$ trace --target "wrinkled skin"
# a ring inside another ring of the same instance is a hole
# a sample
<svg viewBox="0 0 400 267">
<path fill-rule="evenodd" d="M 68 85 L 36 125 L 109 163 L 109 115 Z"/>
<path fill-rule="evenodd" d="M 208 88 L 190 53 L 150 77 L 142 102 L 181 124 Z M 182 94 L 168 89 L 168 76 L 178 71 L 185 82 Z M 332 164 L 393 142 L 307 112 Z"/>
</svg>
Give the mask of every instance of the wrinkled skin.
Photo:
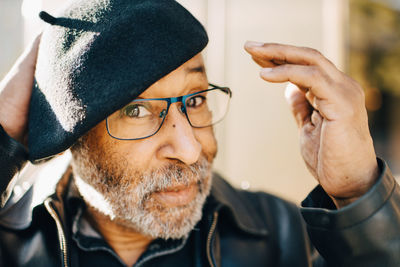
<svg viewBox="0 0 400 267">
<path fill-rule="evenodd" d="M 367 192 L 375 182 L 378 176 L 378 168 L 374 149 L 368 126 L 368 122 L 363 89 L 352 79 L 341 72 L 319 52 L 313 49 L 286 45 L 249 42 L 245 46 L 246 51 L 252 56 L 253 60 L 263 68 L 260 73 L 262 79 L 271 82 L 290 82 L 296 86 L 289 86 L 286 93 L 286 97 L 290 105 L 300 131 L 300 147 L 303 158 L 309 170 L 333 200 L 338 207 L 344 206 L 354 201 Z"/>
</svg>

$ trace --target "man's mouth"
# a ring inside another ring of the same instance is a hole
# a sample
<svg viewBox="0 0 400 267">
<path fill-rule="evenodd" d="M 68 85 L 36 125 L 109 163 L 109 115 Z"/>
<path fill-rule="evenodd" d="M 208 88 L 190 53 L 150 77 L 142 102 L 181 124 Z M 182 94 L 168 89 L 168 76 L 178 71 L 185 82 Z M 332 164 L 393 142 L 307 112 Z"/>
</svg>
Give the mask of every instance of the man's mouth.
<svg viewBox="0 0 400 267">
<path fill-rule="evenodd" d="M 167 188 L 167 189 L 153 193 L 152 196 L 158 200 L 161 203 L 166 206 L 171 208 L 174 207 L 183 206 L 189 204 L 195 197 L 198 191 L 198 188 L 197 183 L 193 183 L 187 186 L 185 185 L 180 185 Z"/>
</svg>

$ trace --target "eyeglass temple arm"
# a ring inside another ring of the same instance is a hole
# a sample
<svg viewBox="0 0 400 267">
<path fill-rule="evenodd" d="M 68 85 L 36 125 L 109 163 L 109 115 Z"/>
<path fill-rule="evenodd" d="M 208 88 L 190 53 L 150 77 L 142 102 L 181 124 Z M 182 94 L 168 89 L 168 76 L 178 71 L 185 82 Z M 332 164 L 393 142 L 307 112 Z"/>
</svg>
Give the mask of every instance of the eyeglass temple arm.
<svg viewBox="0 0 400 267">
<path fill-rule="evenodd" d="M 210 83 L 208 83 L 210 86 L 220 88 L 228 88 L 228 90 L 229 92 L 231 98 L 232 96 L 232 92 L 229 88 L 230 87 L 223 87 Z"/>
<path fill-rule="evenodd" d="M 220 86 L 210 83 L 208 83 L 210 86 L 215 87 L 220 87 Z"/>
</svg>

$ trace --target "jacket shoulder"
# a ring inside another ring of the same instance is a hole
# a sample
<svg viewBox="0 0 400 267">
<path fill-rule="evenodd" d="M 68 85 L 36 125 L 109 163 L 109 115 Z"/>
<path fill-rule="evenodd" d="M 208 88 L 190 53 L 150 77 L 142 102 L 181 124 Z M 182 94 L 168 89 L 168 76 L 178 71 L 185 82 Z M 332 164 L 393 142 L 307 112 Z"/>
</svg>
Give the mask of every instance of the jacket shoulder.
<svg viewBox="0 0 400 267">
<path fill-rule="evenodd" d="M 309 240 L 305 225 L 298 206 L 293 203 L 275 195 L 264 192 L 254 192 L 238 189 L 232 186 L 219 175 L 214 176 L 212 193 L 214 197 L 220 201 L 226 208 L 225 214 L 228 213 L 234 220 L 229 220 L 229 224 L 235 222 L 238 228 L 245 232 L 263 237 L 268 247 L 273 247 L 279 258 L 280 266 L 311 266 L 312 245 Z"/>
<path fill-rule="evenodd" d="M 259 227 L 262 225 L 267 228 L 278 230 L 283 229 L 287 226 L 292 225 L 298 225 L 299 230 L 303 231 L 304 224 L 298 206 L 291 202 L 275 195 L 265 192 L 259 191 L 255 192 L 239 189 L 234 187 L 218 174 L 214 174 L 212 193 L 215 198 L 229 208 L 235 217 L 246 218 L 238 221 L 242 221 L 250 225 Z"/>
</svg>

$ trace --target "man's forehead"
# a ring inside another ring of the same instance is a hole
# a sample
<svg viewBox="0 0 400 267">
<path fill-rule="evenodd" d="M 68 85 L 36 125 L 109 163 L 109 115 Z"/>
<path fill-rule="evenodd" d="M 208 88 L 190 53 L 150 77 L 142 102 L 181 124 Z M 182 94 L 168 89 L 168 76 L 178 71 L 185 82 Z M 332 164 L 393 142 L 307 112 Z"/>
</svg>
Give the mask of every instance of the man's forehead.
<svg viewBox="0 0 400 267">
<path fill-rule="evenodd" d="M 183 64 L 178 68 L 162 78 L 147 89 L 139 96 L 143 98 L 169 97 L 176 96 L 188 93 L 187 90 L 196 89 L 206 89 L 202 87 L 207 87 L 208 83 L 207 79 L 206 72 L 203 60 L 200 54 L 199 54 L 194 57 L 188 61 Z"/>
<path fill-rule="evenodd" d="M 201 65 L 195 66 L 189 66 L 185 68 L 186 73 L 189 74 L 193 74 L 191 73 L 198 74 L 205 74 L 205 67 L 203 63 L 199 64 Z"/>
<path fill-rule="evenodd" d="M 187 74 L 192 74 L 201 73 L 199 74 L 205 73 L 205 70 L 203 58 L 201 53 L 199 53 L 189 60 L 187 61 L 175 70 L 166 76 L 164 77 L 168 77 L 170 75 L 176 73 L 174 72 L 184 71 L 186 75 Z"/>
<path fill-rule="evenodd" d="M 201 53 L 199 53 L 189 60 L 187 61 L 178 68 L 177 69 L 177 70 L 182 69 L 188 73 L 186 74 L 195 73 L 205 73 L 205 70 L 203 58 Z"/>
</svg>

